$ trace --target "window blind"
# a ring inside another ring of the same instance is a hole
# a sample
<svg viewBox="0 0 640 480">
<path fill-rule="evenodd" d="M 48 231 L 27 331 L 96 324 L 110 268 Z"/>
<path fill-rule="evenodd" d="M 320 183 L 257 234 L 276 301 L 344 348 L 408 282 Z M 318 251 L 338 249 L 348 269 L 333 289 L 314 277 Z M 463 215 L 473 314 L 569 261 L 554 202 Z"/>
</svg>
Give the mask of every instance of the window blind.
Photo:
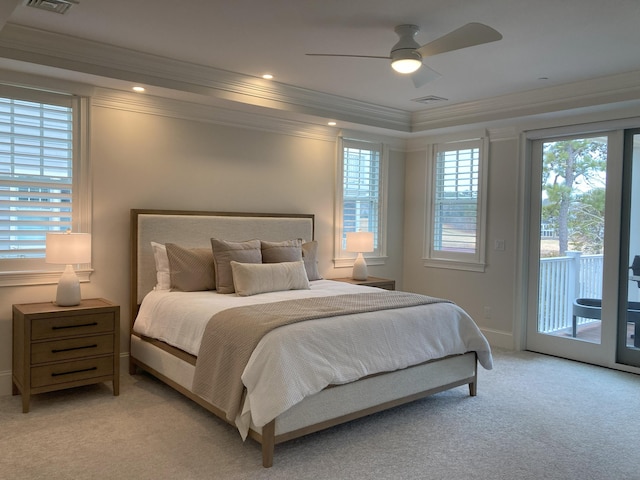
<svg viewBox="0 0 640 480">
<path fill-rule="evenodd" d="M 435 250 L 442 251 L 472 253 L 476 252 L 478 219 L 479 148 L 469 148 L 460 150 L 438 151 L 436 157 L 436 168 L 434 202 L 434 232 L 433 245 Z"/>
<path fill-rule="evenodd" d="M 345 143 L 343 157 L 344 164 L 343 173 L 343 216 L 342 249 L 346 249 L 346 232 L 366 231 L 374 233 L 374 250 L 378 248 L 380 196 L 380 171 L 381 149 L 374 148 L 370 145 L 360 145 L 356 142 Z"/>
<path fill-rule="evenodd" d="M 0 97 L 0 258 L 44 258 L 46 231 L 64 231 L 72 227 L 73 110 L 70 106 L 52 104 Z"/>
</svg>

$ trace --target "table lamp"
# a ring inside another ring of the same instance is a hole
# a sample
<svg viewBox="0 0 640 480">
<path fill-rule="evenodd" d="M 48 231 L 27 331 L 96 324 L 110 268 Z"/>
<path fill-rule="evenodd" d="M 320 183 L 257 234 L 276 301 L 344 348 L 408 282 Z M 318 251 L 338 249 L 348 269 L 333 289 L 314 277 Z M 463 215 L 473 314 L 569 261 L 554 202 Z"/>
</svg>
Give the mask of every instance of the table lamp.
<svg viewBox="0 0 640 480">
<path fill-rule="evenodd" d="M 55 264 L 62 264 L 66 265 L 65 269 L 60 278 L 58 284 L 56 298 L 56 304 L 60 306 L 72 306 L 77 305 L 81 302 L 81 297 L 79 280 L 73 268 L 73 264 L 91 263 L 91 235 L 87 233 L 55 233 L 49 232 L 46 236 L 46 253 L 45 262 Z"/>
<path fill-rule="evenodd" d="M 353 267 L 352 278 L 356 280 L 366 280 L 368 276 L 367 265 L 362 253 L 374 251 L 374 236 L 373 232 L 346 232 L 346 251 L 351 252 L 357 252 L 358 254 Z"/>
</svg>

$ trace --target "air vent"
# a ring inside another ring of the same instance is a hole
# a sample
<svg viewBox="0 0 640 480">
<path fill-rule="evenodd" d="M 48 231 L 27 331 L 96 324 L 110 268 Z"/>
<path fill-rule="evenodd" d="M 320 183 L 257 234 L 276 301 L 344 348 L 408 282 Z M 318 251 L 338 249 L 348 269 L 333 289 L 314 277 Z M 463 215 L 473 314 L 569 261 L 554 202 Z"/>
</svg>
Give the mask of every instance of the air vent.
<svg viewBox="0 0 640 480">
<path fill-rule="evenodd" d="M 412 101 L 423 104 L 428 105 L 429 105 L 440 102 L 447 101 L 449 100 L 446 98 L 433 95 L 429 95 L 429 96 L 422 97 L 420 98 L 412 99 Z"/>
<path fill-rule="evenodd" d="M 67 12 L 71 6 L 76 5 L 79 3 L 77 0 L 26 0 L 24 5 L 31 7 L 47 11 L 56 13 L 63 14 Z"/>
</svg>

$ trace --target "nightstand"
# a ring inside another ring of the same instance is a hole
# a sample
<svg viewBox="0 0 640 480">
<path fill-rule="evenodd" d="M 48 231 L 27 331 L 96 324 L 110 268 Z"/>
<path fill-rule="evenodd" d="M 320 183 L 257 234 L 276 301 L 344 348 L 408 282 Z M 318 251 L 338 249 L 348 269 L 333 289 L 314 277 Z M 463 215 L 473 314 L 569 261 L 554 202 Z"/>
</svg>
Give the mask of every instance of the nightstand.
<svg viewBox="0 0 640 480">
<path fill-rule="evenodd" d="M 376 287 L 388 290 L 395 290 L 395 280 L 383 278 L 369 276 L 366 280 L 357 280 L 350 278 L 335 278 L 331 280 L 339 281 L 356 285 L 362 285 Z"/>
<path fill-rule="evenodd" d="M 51 302 L 13 305 L 13 349 L 12 394 L 22 393 L 23 412 L 28 413 L 31 395 L 101 382 L 112 381 L 114 395 L 119 395 L 119 319 L 120 307 L 104 299 L 85 299 L 78 306 L 60 307 Z"/>
</svg>

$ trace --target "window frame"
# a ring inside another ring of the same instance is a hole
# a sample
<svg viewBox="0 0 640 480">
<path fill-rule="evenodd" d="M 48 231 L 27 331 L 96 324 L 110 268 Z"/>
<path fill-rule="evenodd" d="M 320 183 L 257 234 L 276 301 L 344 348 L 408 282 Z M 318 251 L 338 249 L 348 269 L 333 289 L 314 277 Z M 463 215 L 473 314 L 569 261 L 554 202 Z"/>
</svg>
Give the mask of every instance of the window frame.
<svg viewBox="0 0 640 480">
<path fill-rule="evenodd" d="M 486 226 L 488 166 L 488 150 L 489 140 L 485 137 L 471 139 L 450 141 L 430 144 L 427 153 L 426 205 L 425 240 L 423 259 L 424 266 L 451 269 L 484 272 L 486 267 Z M 479 155 L 478 162 L 476 237 L 475 251 L 471 253 L 459 252 L 445 252 L 435 249 L 434 240 L 436 215 L 435 211 L 436 201 L 435 197 L 436 191 L 438 160 L 438 153 L 443 152 L 469 149 L 478 148 Z"/>
<path fill-rule="evenodd" d="M 89 99 L 86 97 L 31 88 L 23 88 L 11 85 L 0 84 L 0 96 L 19 100 L 57 105 L 71 106 L 72 110 L 73 131 L 72 146 L 72 232 L 91 233 L 91 199 L 88 137 Z M 12 286 L 54 284 L 58 282 L 61 273 L 64 269 L 63 265 L 47 264 L 44 258 L 30 258 L 28 259 L 0 259 L 0 286 Z M 77 265 L 75 270 L 81 282 L 87 282 L 92 272 L 92 263 Z"/>
<path fill-rule="evenodd" d="M 345 234 L 343 222 L 344 214 L 344 166 L 345 161 L 344 150 L 349 147 L 375 150 L 379 152 L 378 214 L 378 228 L 376 233 L 377 241 L 377 249 L 373 252 L 363 253 L 368 265 L 384 265 L 387 257 L 387 239 L 388 173 L 389 155 L 388 148 L 383 142 L 350 138 L 339 136 L 337 143 L 337 162 L 335 216 L 334 262 L 336 268 L 353 266 L 357 253 L 346 251 L 343 247 L 343 238 Z"/>
</svg>

